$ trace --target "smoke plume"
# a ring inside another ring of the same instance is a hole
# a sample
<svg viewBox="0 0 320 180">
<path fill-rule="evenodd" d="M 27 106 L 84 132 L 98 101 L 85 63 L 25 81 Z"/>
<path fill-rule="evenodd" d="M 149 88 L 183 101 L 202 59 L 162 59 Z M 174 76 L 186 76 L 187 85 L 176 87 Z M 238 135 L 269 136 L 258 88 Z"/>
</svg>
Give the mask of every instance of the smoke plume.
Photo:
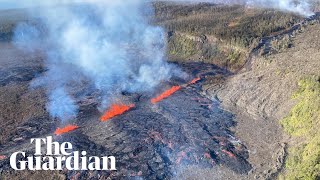
<svg viewBox="0 0 320 180">
<path fill-rule="evenodd" d="M 304 16 L 310 16 L 314 14 L 311 10 L 309 1 L 305 0 L 247 0 L 246 3 L 246 5 L 256 7 L 264 7 L 277 9 L 290 12 L 297 13 Z"/>
<path fill-rule="evenodd" d="M 187 2 L 196 2 L 197 3 L 202 2 L 206 2 L 213 3 L 230 5 L 235 4 L 245 5 L 249 7 L 264 8 L 270 8 L 280 10 L 286 12 L 290 12 L 298 14 L 304 16 L 310 16 L 314 14 L 311 10 L 311 0 L 187 0 Z M 174 1 L 181 2 L 186 2 L 185 0 L 176 0 Z M 167 0 L 170 1 L 172 0 Z"/>
<path fill-rule="evenodd" d="M 15 32 L 15 43 L 22 48 L 39 49 L 46 52 L 46 66 L 48 70 L 45 75 L 35 80 L 32 84 L 33 87 L 44 86 L 48 91 L 49 102 L 47 106 L 51 116 L 64 120 L 72 118 L 76 116 L 78 109 L 76 99 L 79 98 L 76 89 L 85 86 L 89 89 L 96 89 L 101 97 L 101 104 L 102 108 L 106 108 L 122 91 L 137 92 L 141 92 L 150 91 L 154 88 L 162 81 L 168 80 L 174 74 L 178 75 L 181 73 L 177 69 L 165 62 L 165 36 L 162 28 L 150 25 L 146 18 L 152 11 L 144 1 L 140 0 L 133 0 L 126 2 L 104 1 L 88 1 L 84 3 L 69 5 L 61 5 L 53 4 L 49 5 L 47 0 L 38 16 L 43 24 L 34 26 L 23 24 L 18 27 Z M 50 9 L 45 7 L 50 5 Z"/>
<path fill-rule="evenodd" d="M 165 62 L 165 37 L 163 29 L 149 24 L 146 17 L 153 12 L 146 0 L 115 1 L 107 0 L 70 0 L 52 1 L 30 0 L 24 1 L 13 0 L 7 1 L 7 5 L 19 7 L 39 6 L 32 9 L 32 15 L 40 18 L 41 25 L 20 24 L 15 31 L 14 43 L 24 49 L 33 51 L 39 49 L 46 53 L 46 66 L 48 70 L 44 76 L 38 78 L 32 83 L 32 87 L 45 86 L 48 92 L 49 102 L 47 107 L 52 117 L 66 120 L 76 116 L 78 110 L 77 99 L 82 97 L 74 90 L 85 85 L 86 89 L 95 89 L 100 93 L 101 107 L 103 109 L 110 105 L 113 98 L 123 91 L 136 92 L 150 91 L 162 81 L 168 80 L 174 74 L 179 74 L 178 70 Z M 306 15 L 311 15 L 308 2 L 301 0 L 231 0 L 227 1 L 215 0 L 194 0 L 190 2 L 206 2 L 230 4 L 245 4 L 249 6 L 274 8 Z"/>
</svg>

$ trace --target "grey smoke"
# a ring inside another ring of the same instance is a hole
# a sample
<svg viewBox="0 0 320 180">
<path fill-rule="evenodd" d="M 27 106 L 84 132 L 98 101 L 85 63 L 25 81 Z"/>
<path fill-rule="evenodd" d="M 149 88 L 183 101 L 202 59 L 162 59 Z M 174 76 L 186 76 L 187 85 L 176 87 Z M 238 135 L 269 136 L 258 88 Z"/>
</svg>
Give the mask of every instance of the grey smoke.
<svg viewBox="0 0 320 180">
<path fill-rule="evenodd" d="M 18 7 L 40 6 L 33 10 L 32 15 L 40 18 L 42 26 L 36 26 L 28 24 L 22 24 L 17 27 L 14 40 L 17 46 L 33 51 L 39 49 L 46 52 L 46 66 L 48 70 L 43 76 L 38 78 L 32 83 L 32 87 L 43 86 L 47 88 L 49 100 L 47 107 L 52 117 L 56 117 L 62 120 L 66 120 L 75 117 L 78 111 L 77 100 L 82 97 L 74 91 L 79 87 L 83 86 L 100 91 L 101 109 L 106 108 L 122 91 L 137 92 L 152 91 L 160 82 L 168 80 L 173 75 L 181 75 L 181 71 L 165 62 L 165 55 L 166 45 L 164 29 L 149 24 L 145 15 L 153 12 L 146 0 L 115 1 L 107 0 L 69 0 L 53 1 L 31 0 L 27 1 L 11 0 L 6 2 L 18 5 Z M 307 1 L 280 0 L 258 0 L 254 1 L 238 0 L 223 1 L 219 0 L 208 0 L 215 3 L 244 3 L 249 6 L 274 8 L 306 15 L 312 15 Z M 75 5 L 66 5 L 70 3 L 78 3 Z M 203 2 L 195 0 L 191 2 Z M 33 12 L 36 9 L 40 12 Z"/>
<path fill-rule="evenodd" d="M 310 16 L 314 14 L 311 10 L 310 7 L 311 6 L 309 1 L 307 0 L 247 0 L 246 3 L 246 5 L 256 7 L 264 7 L 277 9 L 290 12 L 297 13 L 304 16 Z"/>
<path fill-rule="evenodd" d="M 13 41 L 17 47 L 19 47 L 24 50 L 32 52 L 33 51 L 36 49 L 39 43 L 38 42 L 40 35 L 39 29 L 38 29 L 35 27 L 31 26 L 26 23 L 21 23 L 17 25 L 17 26 L 14 33 L 15 33 Z M 29 43 L 26 43 L 27 42 Z"/>
<path fill-rule="evenodd" d="M 67 120 L 76 116 L 79 107 L 76 102 L 79 98 L 74 90 L 78 87 L 85 86 L 95 89 L 100 93 L 101 105 L 102 109 L 109 105 L 122 91 L 137 92 L 151 92 L 160 82 L 168 80 L 173 75 L 184 75 L 179 70 L 166 62 L 164 57 L 166 48 L 165 34 L 162 28 L 155 26 L 149 24 L 145 15 L 152 12 L 150 8 L 144 1 L 138 0 L 132 0 L 129 2 L 120 2 L 104 1 L 91 1 L 71 6 L 56 6 L 48 8 L 44 8 L 40 12 L 40 18 L 46 28 L 45 36 L 41 36 L 37 27 L 30 25 L 23 24 L 18 27 L 15 32 L 15 43 L 22 48 L 28 47 L 34 50 L 39 49 L 46 52 L 46 64 L 48 71 L 41 77 L 32 82 L 32 87 L 43 86 L 48 90 L 49 102 L 47 106 L 49 112 L 52 117 L 56 117 L 62 120 Z M 31 47 L 29 42 L 33 42 Z M 45 5 L 48 5 L 49 0 Z"/>
<path fill-rule="evenodd" d="M 50 92 L 49 101 L 47 107 L 51 116 L 56 117 L 62 120 L 67 120 L 67 119 L 76 117 L 78 111 L 78 107 L 75 104 L 73 100 L 66 92 L 64 88 L 62 87 L 55 89 L 54 90 Z"/>
<path fill-rule="evenodd" d="M 311 1 L 313 0 L 174 0 L 177 2 L 197 2 L 195 3 L 204 2 L 208 2 L 220 4 L 225 4 L 229 5 L 234 4 L 238 4 L 245 5 L 249 7 L 264 8 L 270 8 L 275 9 L 286 12 L 290 12 L 298 14 L 304 16 L 310 16 L 314 14 L 311 10 Z M 172 0 L 167 0 L 170 1 Z"/>
</svg>

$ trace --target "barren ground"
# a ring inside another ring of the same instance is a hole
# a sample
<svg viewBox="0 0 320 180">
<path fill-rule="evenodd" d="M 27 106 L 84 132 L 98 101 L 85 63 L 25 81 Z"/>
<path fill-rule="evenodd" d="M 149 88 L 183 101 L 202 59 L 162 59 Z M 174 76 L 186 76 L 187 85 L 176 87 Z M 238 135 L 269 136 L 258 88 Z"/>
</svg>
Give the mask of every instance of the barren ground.
<svg viewBox="0 0 320 180">
<path fill-rule="evenodd" d="M 320 30 L 320 24 L 309 26 L 301 33 L 296 36 L 293 40 L 293 47 L 288 49 L 284 52 L 264 57 L 255 57 L 251 64 L 252 69 L 248 71 L 235 75 L 218 85 L 209 82 L 204 87 L 204 91 L 212 97 L 218 97 L 222 102 L 224 108 L 237 112 L 237 125 L 235 129 L 236 134 L 247 145 L 249 152 L 249 161 L 253 166 L 254 174 L 261 178 L 273 177 L 282 168 L 282 164 L 284 160 L 286 147 L 292 143 L 290 139 L 285 136 L 281 127 L 279 121 L 288 114 L 295 102 L 291 97 L 293 92 L 297 90 L 298 81 L 302 78 L 314 75 L 319 75 L 320 65 L 319 57 L 320 55 L 320 43 L 319 38 Z"/>
</svg>

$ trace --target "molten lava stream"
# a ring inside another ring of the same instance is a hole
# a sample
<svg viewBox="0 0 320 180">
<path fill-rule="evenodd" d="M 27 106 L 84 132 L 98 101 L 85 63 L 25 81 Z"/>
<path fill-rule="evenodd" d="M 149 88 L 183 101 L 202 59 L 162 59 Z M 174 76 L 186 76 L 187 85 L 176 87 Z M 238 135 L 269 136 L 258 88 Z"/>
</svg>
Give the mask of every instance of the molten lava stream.
<svg viewBox="0 0 320 180">
<path fill-rule="evenodd" d="M 187 84 L 189 85 L 194 84 L 198 82 L 198 81 L 202 79 L 199 77 L 198 77 L 194 79 Z"/>
<path fill-rule="evenodd" d="M 134 107 L 136 106 L 133 104 L 128 105 L 118 104 L 113 104 L 108 111 L 106 111 L 104 115 L 99 119 L 102 121 L 106 121 L 114 117 L 122 114 Z"/>
<path fill-rule="evenodd" d="M 54 134 L 57 135 L 61 135 L 75 130 L 79 128 L 78 126 L 74 125 L 68 125 L 62 128 L 57 128 Z"/>
<path fill-rule="evenodd" d="M 154 104 L 161 101 L 162 100 L 170 96 L 176 92 L 177 91 L 181 89 L 181 86 L 173 86 L 171 89 L 167 90 L 158 96 L 154 98 L 151 99 L 151 102 Z"/>
</svg>

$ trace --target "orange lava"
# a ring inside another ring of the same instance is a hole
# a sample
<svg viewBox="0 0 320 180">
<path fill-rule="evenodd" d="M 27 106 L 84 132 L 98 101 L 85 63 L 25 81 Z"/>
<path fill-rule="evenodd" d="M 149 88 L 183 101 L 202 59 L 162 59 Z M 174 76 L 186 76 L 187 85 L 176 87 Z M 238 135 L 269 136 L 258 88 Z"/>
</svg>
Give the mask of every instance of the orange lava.
<svg viewBox="0 0 320 180">
<path fill-rule="evenodd" d="M 171 89 L 167 90 L 158 96 L 154 98 L 151 99 L 151 101 L 153 104 L 157 104 L 155 103 L 159 102 L 164 99 L 170 96 L 176 92 L 177 91 L 181 89 L 181 86 L 173 86 Z"/>
<path fill-rule="evenodd" d="M 56 135 L 60 135 L 70 132 L 79 128 L 78 126 L 74 125 L 68 125 L 62 128 L 57 128 L 54 134 Z"/>
<path fill-rule="evenodd" d="M 134 107 L 136 106 L 133 104 L 128 105 L 118 104 L 113 104 L 110 108 L 110 109 L 106 111 L 104 115 L 99 119 L 102 121 L 106 121 L 116 116 L 120 115 Z"/>
<path fill-rule="evenodd" d="M 202 79 L 199 77 L 198 77 L 194 79 L 187 84 L 189 85 L 194 84 L 198 82 L 198 81 Z"/>
<path fill-rule="evenodd" d="M 223 152 L 229 156 L 229 157 L 234 158 L 235 158 L 235 155 L 232 153 L 226 150 L 220 150 Z"/>
</svg>

